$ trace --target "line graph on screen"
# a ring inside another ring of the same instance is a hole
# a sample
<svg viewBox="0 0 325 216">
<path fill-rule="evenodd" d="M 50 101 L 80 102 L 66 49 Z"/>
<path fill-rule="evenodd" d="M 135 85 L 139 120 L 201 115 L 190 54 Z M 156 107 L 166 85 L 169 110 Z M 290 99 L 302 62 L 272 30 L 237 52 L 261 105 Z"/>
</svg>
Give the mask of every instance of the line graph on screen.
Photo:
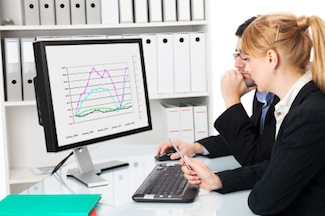
<svg viewBox="0 0 325 216">
<path fill-rule="evenodd" d="M 132 95 L 130 79 L 129 68 L 127 63 L 113 63 L 109 64 L 103 64 L 67 67 L 66 66 L 67 84 L 68 82 L 67 95 L 70 97 L 69 108 L 74 124 L 88 121 L 121 115 L 133 112 Z"/>
</svg>

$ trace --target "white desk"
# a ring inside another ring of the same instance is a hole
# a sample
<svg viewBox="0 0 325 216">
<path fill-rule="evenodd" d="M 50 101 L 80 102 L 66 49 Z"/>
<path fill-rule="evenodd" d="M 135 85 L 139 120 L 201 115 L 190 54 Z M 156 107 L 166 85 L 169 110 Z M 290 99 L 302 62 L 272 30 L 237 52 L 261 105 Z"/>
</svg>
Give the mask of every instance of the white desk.
<svg viewBox="0 0 325 216">
<path fill-rule="evenodd" d="M 176 204 L 172 203 L 144 203 L 134 202 L 131 197 L 135 191 L 140 185 L 144 179 L 158 162 L 155 161 L 154 156 L 156 152 L 157 145 L 122 145 L 104 144 L 91 151 L 91 155 L 94 162 L 102 162 L 110 160 L 121 160 L 129 162 L 129 166 L 101 172 L 101 176 L 109 181 L 109 185 L 100 187 L 90 188 L 71 177 L 66 177 L 67 170 L 71 168 L 75 168 L 75 163 L 70 164 L 62 168 L 55 174 L 48 177 L 24 191 L 23 194 L 60 194 L 83 193 L 98 193 L 102 194 L 98 210 L 98 215 L 109 215 L 128 216 L 132 215 L 151 216 L 166 216 L 193 215 L 197 216 L 214 215 L 224 215 L 228 216 L 235 215 L 254 215 L 250 210 L 247 204 L 247 198 L 250 191 L 242 191 L 224 195 L 214 192 L 209 192 L 201 189 L 197 198 L 193 203 L 180 203 Z M 197 157 L 204 161 L 213 171 L 217 171 L 239 167 L 238 162 L 231 156 L 214 159 L 210 159 L 202 157 Z"/>
</svg>

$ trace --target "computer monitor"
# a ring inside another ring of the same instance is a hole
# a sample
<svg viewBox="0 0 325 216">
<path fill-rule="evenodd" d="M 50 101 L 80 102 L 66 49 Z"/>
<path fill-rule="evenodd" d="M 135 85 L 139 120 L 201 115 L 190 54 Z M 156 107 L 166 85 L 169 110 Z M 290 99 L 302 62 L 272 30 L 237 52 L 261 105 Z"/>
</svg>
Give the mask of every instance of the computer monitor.
<svg viewBox="0 0 325 216">
<path fill-rule="evenodd" d="M 102 40 L 75 40 L 53 41 L 38 41 L 33 44 L 36 66 L 35 89 L 39 120 L 44 129 L 47 152 L 58 152 L 72 148 L 79 168 L 68 171 L 68 176 L 73 176 L 90 187 L 104 185 L 108 182 L 98 175 L 107 165 L 120 166 L 122 162 L 116 161 L 99 165 L 93 165 L 87 146 L 104 141 L 134 134 L 152 129 L 142 44 L 142 39 L 106 39 Z"/>
</svg>

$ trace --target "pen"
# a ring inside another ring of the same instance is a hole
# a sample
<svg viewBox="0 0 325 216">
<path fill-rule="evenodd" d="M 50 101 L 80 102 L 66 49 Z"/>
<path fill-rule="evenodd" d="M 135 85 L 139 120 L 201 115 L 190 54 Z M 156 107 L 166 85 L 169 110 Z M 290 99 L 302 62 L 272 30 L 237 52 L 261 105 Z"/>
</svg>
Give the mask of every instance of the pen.
<svg viewBox="0 0 325 216">
<path fill-rule="evenodd" d="M 192 170 L 190 166 L 188 165 L 184 159 L 183 155 L 181 153 L 177 147 L 171 140 L 169 137 L 169 142 L 171 143 L 173 147 L 179 155 L 184 162 L 188 169 L 191 170 Z"/>
</svg>

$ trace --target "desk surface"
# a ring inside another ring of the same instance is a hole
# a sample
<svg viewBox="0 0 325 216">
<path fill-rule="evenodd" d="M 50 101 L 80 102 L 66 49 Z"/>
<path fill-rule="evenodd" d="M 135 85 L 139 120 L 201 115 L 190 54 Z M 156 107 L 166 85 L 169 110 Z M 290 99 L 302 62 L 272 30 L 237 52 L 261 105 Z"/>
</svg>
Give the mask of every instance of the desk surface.
<svg viewBox="0 0 325 216">
<path fill-rule="evenodd" d="M 120 160 L 128 162 L 129 166 L 101 172 L 100 176 L 108 180 L 109 184 L 105 186 L 90 188 L 71 177 L 66 177 L 67 170 L 76 167 L 76 163 L 72 163 L 62 168 L 55 174 L 46 178 L 21 193 L 26 194 L 64 194 L 87 193 L 98 193 L 102 194 L 98 210 L 98 215 L 114 215 L 123 216 L 136 215 L 147 216 L 145 215 L 156 216 L 177 216 L 181 215 L 185 216 L 190 215 L 200 216 L 211 215 L 225 215 L 229 216 L 234 215 L 254 215 L 248 207 L 247 202 L 249 191 L 242 191 L 223 195 L 215 192 L 211 192 L 201 189 L 197 198 L 193 203 L 178 204 L 170 203 L 142 203 L 134 202 L 131 197 L 135 191 L 140 185 L 144 179 L 158 162 L 155 161 L 154 156 L 156 151 L 157 145 L 115 145 L 107 143 L 100 146 L 90 152 L 92 158 L 94 163 L 99 163 L 111 160 Z M 196 157 L 202 160 L 214 171 L 219 171 L 227 169 L 232 169 L 240 166 L 232 156 L 222 157 L 223 158 L 210 159 L 203 157 Z"/>
</svg>

